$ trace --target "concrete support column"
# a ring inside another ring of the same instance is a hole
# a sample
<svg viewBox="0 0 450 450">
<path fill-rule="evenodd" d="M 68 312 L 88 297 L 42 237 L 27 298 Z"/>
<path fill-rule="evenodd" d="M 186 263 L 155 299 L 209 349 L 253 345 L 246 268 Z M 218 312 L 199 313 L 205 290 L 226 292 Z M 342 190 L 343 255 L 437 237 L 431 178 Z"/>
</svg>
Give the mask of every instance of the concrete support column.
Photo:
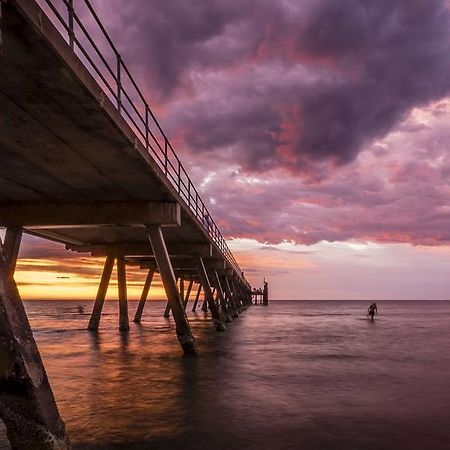
<svg viewBox="0 0 450 450">
<path fill-rule="evenodd" d="M 214 325 L 217 331 L 223 331 L 226 329 L 224 324 L 221 318 L 219 310 L 216 303 L 215 303 L 213 294 L 211 290 L 211 285 L 202 258 L 198 258 L 198 272 L 200 280 L 201 285 L 202 285 L 207 303 L 210 310 Z"/>
<path fill-rule="evenodd" d="M 181 300 L 182 298 L 183 306 L 184 306 L 185 295 L 184 290 L 184 277 L 182 276 L 180 276 L 179 283 L 179 289 Z"/>
<path fill-rule="evenodd" d="M 167 301 L 166 308 L 164 311 L 164 316 L 167 320 L 170 316 L 170 303 L 171 302 Z M 177 284 L 178 287 L 178 281 L 180 280 L 177 276 L 175 279 L 175 283 Z M 183 300 L 183 296 L 180 294 L 181 295 L 181 299 Z"/>
<path fill-rule="evenodd" d="M 189 283 L 186 294 L 184 300 L 184 309 L 185 311 L 189 300 L 190 294 L 192 290 L 193 285 L 193 281 L 192 279 Z"/>
<path fill-rule="evenodd" d="M 15 270 L 22 237 L 22 228 L 18 227 L 13 228 L 7 228 L 5 236 L 4 250 L 4 254 L 9 268 L 8 273 L 9 277 L 13 277 Z"/>
<path fill-rule="evenodd" d="M 140 323 L 141 321 L 142 316 L 144 308 L 152 282 L 154 274 L 155 271 L 153 269 L 149 269 L 144 285 L 140 300 L 135 314 L 134 321 L 136 323 Z"/>
<path fill-rule="evenodd" d="M 201 310 L 205 312 L 205 314 L 208 310 L 208 299 L 207 299 L 205 291 L 204 292 L 204 299 L 202 303 Z"/>
<path fill-rule="evenodd" d="M 126 269 L 125 260 L 123 256 L 119 256 L 117 259 L 117 275 L 118 283 L 119 305 L 119 331 L 128 331 L 130 327 L 129 326 L 128 309 L 127 296 L 126 273 Z"/>
<path fill-rule="evenodd" d="M 178 339 L 185 353 L 196 353 L 194 336 L 193 336 L 183 307 L 181 298 L 177 288 L 174 272 L 169 257 L 160 226 L 158 225 L 149 225 L 148 228 L 150 242 L 152 247 L 166 293 L 176 325 L 176 331 Z"/>
<path fill-rule="evenodd" d="M 110 280 L 113 268 L 115 259 L 113 255 L 108 255 L 106 258 L 102 275 L 96 298 L 93 309 L 87 329 L 93 331 L 97 331 L 99 326 L 101 315 L 102 310 L 104 303 Z"/>
<path fill-rule="evenodd" d="M 227 298 L 231 306 L 231 316 L 236 319 L 239 315 L 239 311 L 238 313 L 239 308 L 234 295 L 233 295 L 229 280 L 227 276 L 225 276 L 223 286 L 224 286 Z"/>
<path fill-rule="evenodd" d="M 220 278 L 216 270 L 215 269 L 212 275 L 214 280 L 214 284 L 217 289 L 218 297 L 220 304 L 222 312 L 225 318 L 225 322 L 228 323 L 232 321 L 231 316 L 229 313 L 226 303 L 226 301 L 222 285 L 221 286 Z"/>
<path fill-rule="evenodd" d="M 231 280 L 231 286 L 233 294 L 233 296 L 235 299 L 237 305 L 240 312 L 243 310 L 243 305 L 241 295 L 237 287 L 237 283 L 232 279 Z"/>
<path fill-rule="evenodd" d="M 70 448 L 69 440 L 66 434 L 64 423 L 60 417 L 52 391 L 36 344 L 16 285 L 10 274 L 10 267 L 7 261 L 3 244 L 0 239 L 0 417 L 6 425 L 8 437 L 13 449 L 30 450 L 38 448 L 42 450 L 65 450 Z"/>
<path fill-rule="evenodd" d="M 202 290 L 201 284 L 199 284 L 198 288 L 194 302 L 192 309 L 193 312 L 195 312 L 199 299 L 201 292 L 201 288 Z"/>
<path fill-rule="evenodd" d="M 243 287 L 241 282 L 239 281 L 238 280 L 236 285 L 240 295 L 241 301 L 244 308 L 247 309 L 249 305 L 252 305 L 251 298 L 249 300 Z"/>
</svg>

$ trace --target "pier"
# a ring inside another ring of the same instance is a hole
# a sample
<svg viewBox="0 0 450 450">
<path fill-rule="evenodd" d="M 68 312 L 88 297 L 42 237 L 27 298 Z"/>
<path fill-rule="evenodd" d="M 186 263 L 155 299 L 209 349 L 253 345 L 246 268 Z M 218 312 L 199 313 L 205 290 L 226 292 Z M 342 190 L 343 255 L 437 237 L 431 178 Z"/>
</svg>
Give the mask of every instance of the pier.
<svg viewBox="0 0 450 450">
<path fill-rule="evenodd" d="M 23 233 L 63 244 L 68 251 L 104 258 L 104 266 L 92 313 L 86 328 L 95 333 L 101 325 L 101 313 L 113 269 L 116 264 L 119 293 L 119 329 L 126 333 L 129 328 L 126 272 L 128 267 L 142 268 L 144 287 L 133 321 L 139 323 L 145 313 L 145 306 L 155 273 L 160 275 L 167 297 L 167 308 L 160 313 L 174 318 L 177 340 L 185 354 L 196 354 L 195 339 L 190 328 L 187 311 L 208 310 L 214 330 L 221 331 L 252 303 L 252 289 L 178 157 L 121 56 L 89 2 L 82 0 L 83 14 L 79 15 L 71 0 L 0 0 L 0 226 L 6 229 L 5 239 L 0 245 L 0 416 L 6 424 L 13 448 L 65 449 L 71 446 L 60 416 L 14 279 L 14 272 Z M 96 43 L 99 36 L 107 43 L 107 49 Z"/>
<path fill-rule="evenodd" d="M 260 304 L 263 305 L 267 306 L 269 303 L 268 283 L 264 278 L 263 287 L 264 288 L 253 288 L 251 292 L 252 300 L 252 302 L 256 305 Z"/>
</svg>

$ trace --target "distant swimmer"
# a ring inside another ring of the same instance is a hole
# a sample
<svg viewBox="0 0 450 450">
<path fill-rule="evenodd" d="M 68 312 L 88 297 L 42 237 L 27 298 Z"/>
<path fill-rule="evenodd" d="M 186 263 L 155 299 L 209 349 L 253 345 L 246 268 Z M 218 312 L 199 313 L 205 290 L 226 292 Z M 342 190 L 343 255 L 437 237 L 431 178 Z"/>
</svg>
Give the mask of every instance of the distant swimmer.
<svg viewBox="0 0 450 450">
<path fill-rule="evenodd" d="M 375 302 L 371 304 L 368 309 L 368 314 L 371 319 L 371 321 L 374 321 L 374 315 L 377 314 L 377 306 Z"/>
</svg>

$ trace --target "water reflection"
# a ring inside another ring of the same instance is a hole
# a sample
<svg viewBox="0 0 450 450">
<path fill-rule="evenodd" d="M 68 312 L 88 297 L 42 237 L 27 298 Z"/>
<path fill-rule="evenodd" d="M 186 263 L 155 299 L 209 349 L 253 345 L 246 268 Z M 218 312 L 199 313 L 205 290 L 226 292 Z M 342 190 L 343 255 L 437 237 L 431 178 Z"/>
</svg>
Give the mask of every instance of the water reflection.
<svg viewBox="0 0 450 450">
<path fill-rule="evenodd" d="M 450 441 L 447 424 L 450 408 L 450 382 L 447 374 L 450 367 L 450 306 L 448 302 L 409 306 L 406 316 L 402 304 L 388 303 L 380 306 L 380 315 L 373 325 L 364 318 L 367 305 L 356 302 L 315 303 L 275 302 L 268 308 L 254 307 L 230 324 L 226 333 L 216 333 L 203 313 L 189 314 L 201 353 L 198 358 L 183 358 L 175 336 L 172 320 L 161 317 L 166 304 L 151 302 L 146 308 L 141 325 L 130 323 L 130 333 L 119 333 L 115 304 L 108 303 L 98 333 L 85 331 L 89 314 L 78 314 L 60 302 L 26 304 L 58 404 L 75 447 L 79 449 L 220 449 L 239 448 L 265 450 L 306 449 L 421 449 L 448 450 Z"/>
</svg>

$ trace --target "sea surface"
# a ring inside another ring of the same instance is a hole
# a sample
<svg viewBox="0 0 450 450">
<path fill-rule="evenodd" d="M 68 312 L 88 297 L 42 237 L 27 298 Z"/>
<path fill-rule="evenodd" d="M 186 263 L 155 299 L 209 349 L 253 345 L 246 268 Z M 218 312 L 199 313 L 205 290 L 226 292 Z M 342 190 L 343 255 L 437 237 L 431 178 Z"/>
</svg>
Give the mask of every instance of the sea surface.
<svg viewBox="0 0 450 450">
<path fill-rule="evenodd" d="M 366 318 L 368 301 L 274 301 L 267 307 L 254 305 L 230 324 L 224 333 L 215 332 L 209 319 L 201 312 L 188 314 L 199 346 L 199 357 L 183 358 L 175 337 L 172 319 L 163 319 L 164 302 L 151 302 L 147 305 L 141 326 L 132 323 L 129 334 L 118 333 L 117 302 L 107 302 L 98 335 L 85 330 L 92 304 L 87 302 L 26 302 L 26 307 L 59 407 L 75 449 L 182 449 L 230 449 L 285 450 L 290 449 L 353 450 L 450 450 L 450 301 L 378 301 L 379 314 L 373 323 Z M 0 438 L 0 448 L 8 448 L 3 431 Z M 130 320 L 137 304 L 130 301 Z"/>
</svg>

